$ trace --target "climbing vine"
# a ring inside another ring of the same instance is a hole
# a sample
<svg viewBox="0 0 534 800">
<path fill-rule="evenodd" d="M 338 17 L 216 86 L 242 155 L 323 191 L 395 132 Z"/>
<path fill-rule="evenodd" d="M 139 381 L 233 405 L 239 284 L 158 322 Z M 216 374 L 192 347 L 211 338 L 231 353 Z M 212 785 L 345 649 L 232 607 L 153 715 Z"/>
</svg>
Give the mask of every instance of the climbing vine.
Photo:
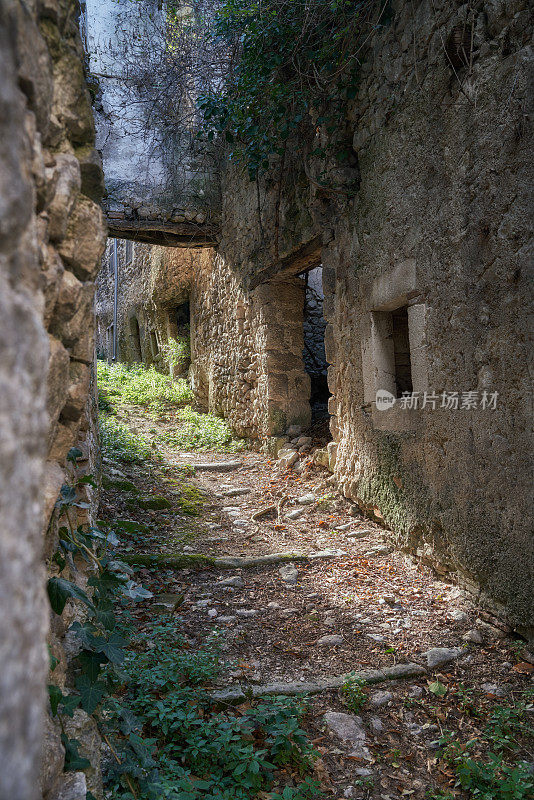
<svg viewBox="0 0 534 800">
<path fill-rule="evenodd" d="M 199 97 L 199 104 L 209 128 L 208 139 L 223 135 L 230 149 L 230 158 L 245 165 L 252 180 L 269 168 L 272 155 L 283 158 L 288 140 L 322 130 L 332 141 L 331 145 L 316 144 L 311 154 L 320 157 L 332 155 L 339 164 L 347 163 L 351 157 L 350 148 L 335 135 L 343 125 L 347 102 L 356 97 L 361 53 L 366 34 L 384 19 L 388 4 L 377 0 L 290 0 L 223 0 L 215 17 L 213 28 L 214 40 L 224 40 L 231 55 L 226 80 L 216 88 L 212 87 Z"/>
</svg>

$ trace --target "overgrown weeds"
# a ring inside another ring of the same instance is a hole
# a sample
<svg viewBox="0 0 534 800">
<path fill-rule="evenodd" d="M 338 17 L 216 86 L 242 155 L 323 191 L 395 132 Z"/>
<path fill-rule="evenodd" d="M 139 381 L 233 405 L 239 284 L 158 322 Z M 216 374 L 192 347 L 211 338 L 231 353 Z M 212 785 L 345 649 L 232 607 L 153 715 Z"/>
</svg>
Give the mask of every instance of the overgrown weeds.
<svg viewBox="0 0 534 800">
<path fill-rule="evenodd" d="M 458 791 L 464 792 L 463 796 L 475 800 L 529 800 L 534 794 L 534 774 L 532 770 L 530 744 L 533 740 L 532 716 L 534 709 L 532 700 L 533 694 L 531 690 L 524 693 L 522 698 L 516 703 L 496 705 L 486 714 L 474 708 L 472 698 L 469 696 L 469 712 L 471 716 L 485 717 L 485 725 L 477 736 L 466 742 L 459 742 L 454 734 L 446 732 L 440 741 L 442 747 L 441 758 L 451 772 L 454 791 L 443 791 L 429 795 L 429 800 L 454 800 Z M 466 693 L 462 687 L 462 697 Z"/>
<path fill-rule="evenodd" d="M 110 405 L 123 404 L 137 405 L 152 410 L 162 410 L 167 406 L 179 407 L 193 402 L 193 395 L 189 384 L 183 379 L 173 379 L 156 371 L 153 366 L 149 367 L 139 364 L 130 366 L 119 363 L 109 365 L 106 361 L 98 361 L 98 383 L 104 400 Z"/>
<path fill-rule="evenodd" d="M 245 442 L 235 436 L 226 422 L 216 416 L 195 411 L 191 405 L 193 397 L 190 387 L 183 379 L 173 379 L 159 373 L 152 367 L 147 368 L 142 365 L 127 366 L 99 361 L 98 366 L 99 400 L 102 444 L 105 455 L 115 459 L 137 463 L 149 459 L 158 459 L 158 445 L 166 445 L 177 449 L 206 451 L 235 452 L 245 447 Z M 156 420 L 164 414 L 171 427 L 166 429 L 151 428 L 152 439 L 138 432 L 132 435 L 127 425 L 115 418 L 120 412 L 124 413 L 128 406 L 141 407 L 145 413 Z"/>
<path fill-rule="evenodd" d="M 115 417 L 101 412 L 99 416 L 99 422 L 100 442 L 103 455 L 113 460 L 119 460 L 131 463 L 141 463 L 147 460 L 161 460 L 156 444 L 138 432 L 134 434 L 127 425 L 123 424 Z"/>
<path fill-rule="evenodd" d="M 206 689 L 217 677 L 221 662 L 220 644 L 216 633 L 198 650 L 192 651 L 172 620 L 146 625 L 132 641 L 132 648 L 123 665 L 124 684 L 113 714 L 114 724 L 122 732 L 115 744 L 117 756 L 107 776 L 107 787 L 113 800 L 133 800 L 134 796 L 125 780 L 126 775 L 135 787 L 138 799 L 167 798 L 171 800 L 253 800 L 263 791 L 273 791 L 272 799 L 295 800 L 318 797 L 317 786 L 305 774 L 314 761 L 315 753 L 299 723 L 306 706 L 289 698 L 260 702 L 246 708 L 220 711 L 214 705 Z M 276 789 L 279 768 L 290 770 L 298 779 L 300 786 Z M 138 746 L 138 756 L 132 764 L 131 751 L 132 735 Z"/>
</svg>

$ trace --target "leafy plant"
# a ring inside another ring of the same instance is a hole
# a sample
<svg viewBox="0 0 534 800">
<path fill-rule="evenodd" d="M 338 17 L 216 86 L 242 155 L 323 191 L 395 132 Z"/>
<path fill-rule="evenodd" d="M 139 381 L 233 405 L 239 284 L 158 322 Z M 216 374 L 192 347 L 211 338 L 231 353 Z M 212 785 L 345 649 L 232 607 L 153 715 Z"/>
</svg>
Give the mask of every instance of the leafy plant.
<svg viewBox="0 0 534 800">
<path fill-rule="evenodd" d="M 122 786 L 125 773 L 135 785 L 139 798 L 163 797 L 175 800 L 204 798 L 208 799 L 249 800 L 257 796 L 259 791 L 271 788 L 275 770 L 286 765 L 303 772 L 313 762 L 314 752 L 298 721 L 306 709 L 302 703 L 285 698 L 261 702 L 242 713 L 217 710 L 204 687 L 215 680 L 221 666 L 219 638 L 215 635 L 198 651 L 188 651 L 185 640 L 177 630 L 174 622 L 166 621 L 147 626 L 137 637 L 123 665 L 123 674 L 127 689 L 114 711 L 115 725 L 124 730 L 123 745 L 143 731 L 145 762 L 135 764 L 122 750 L 121 739 L 115 745 L 121 763 L 116 762 L 107 776 L 108 789 L 115 800 L 131 798 Z M 296 800 L 317 797 L 317 788 L 308 776 L 301 786 L 274 796 Z M 149 754 L 146 750 L 147 742 L 151 747 Z"/>
<path fill-rule="evenodd" d="M 227 423 L 222 419 L 210 414 L 204 414 L 194 411 L 190 406 L 177 410 L 175 417 L 176 427 L 171 431 L 163 434 L 162 440 L 167 444 L 180 449 L 195 450 L 214 450 L 230 452 L 235 452 L 244 448 L 245 442 L 236 438 Z"/>
<path fill-rule="evenodd" d="M 59 720 L 65 752 L 65 771 L 82 770 L 90 766 L 90 762 L 79 754 L 79 742 L 66 736 L 63 717 L 72 717 L 78 707 L 102 724 L 101 711 L 110 695 L 113 670 L 124 661 L 126 639 L 118 630 L 114 606 L 119 602 L 125 603 L 152 597 L 151 593 L 132 580 L 132 569 L 113 557 L 110 548 L 119 542 L 112 531 L 105 533 L 98 529 L 80 525 L 76 529 L 71 521 L 71 510 L 75 507 L 86 507 L 87 503 L 79 501 L 77 489 L 80 485 L 92 482 L 91 476 L 86 476 L 72 485 L 63 485 L 56 505 L 61 519 L 67 523 L 59 528 L 59 547 L 52 560 L 62 571 L 67 564 L 67 559 L 75 557 L 90 562 L 92 574 L 87 583 L 90 591 L 85 591 L 78 584 L 59 575 L 50 576 L 47 586 L 52 611 L 59 616 L 64 612 L 67 602 L 74 600 L 82 603 L 85 608 L 85 618 L 72 623 L 69 630 L 78 641 L 79 649 L 75 658 L 74 688 L 66 694 L 53 682 L 48 687 L 51 715 Z M 74 462 L 82 453 L 74 449 L 69 452 L 68 459 Z M 58 659 L 51 659 L 52 674 Z"/>
<path fill-rule="evenodd" d="M 169 368 L 172 374 L 174 368 L 178 366 L 187 368 L 188 363 L 191 357 L 190 344 L 190 340 L 189 336 L 180 336 L 175 339 L 171 338 L 161 346 L 161 353 Z"/>
<path fill-rule="evenodd" d="M 351 674 L 345 680 L 341 688 L 341 693 L 345 703 L 350 710 L 356 713 L 361 710 L 367 699 L 367 695 L 363 689 L 364 681 Z"/>
<path fill-rule="evenodd" d="M 100 441 L 103 455 L 115 460 L 116 459 L 132 463 L 141 463 L 148 460 L 160 460 L 156 445 L 147 438 L 138 433 L 134 435 L 127 426 L 119 421 L 114 417 L 101 412 L 99 416 L 99 427 Z"/>
</svg>

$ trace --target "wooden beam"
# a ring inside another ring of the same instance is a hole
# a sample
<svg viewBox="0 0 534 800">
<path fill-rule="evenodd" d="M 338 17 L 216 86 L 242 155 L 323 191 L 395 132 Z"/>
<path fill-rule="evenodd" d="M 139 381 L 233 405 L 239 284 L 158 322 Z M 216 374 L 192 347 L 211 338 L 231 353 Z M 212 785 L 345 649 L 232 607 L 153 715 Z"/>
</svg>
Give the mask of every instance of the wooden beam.
<svg viewBox="0 0 534 800">
<path fill-rule="evenodd" d="M 218 226 L 211 223 L 200 224 L 192 222 L 176 223 L 157 220 L 123 220 L 107 218 L 109 236 L 115 238 L 129 239 L 147 244 L 187 248 L 212 247 L 219 243 L 220 235 L 220 230 Z"/>
</svg>

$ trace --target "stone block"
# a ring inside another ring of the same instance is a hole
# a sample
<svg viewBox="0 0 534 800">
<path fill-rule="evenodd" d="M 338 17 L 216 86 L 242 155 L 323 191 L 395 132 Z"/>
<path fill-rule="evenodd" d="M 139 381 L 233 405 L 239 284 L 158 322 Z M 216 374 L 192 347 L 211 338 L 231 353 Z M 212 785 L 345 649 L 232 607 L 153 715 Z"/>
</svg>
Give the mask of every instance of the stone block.
<svg viewBox="0 0 534 800">
<path fill-rule="evenodd" d="M 105 248 L 106 240 L 106 227 L 101 209 L 92 200 L 80 194 L 73 208 L 68 221 L 66 236 L 59 245 L 58 250 L 65 263 L 69 264 L 77 278 L 83 281 L 92 280 L 96 275 L 100 266 L 100 260 Z"/>
<path fill-rule="evenodd" d="M 67 397 L 69 368 L 70 360 L 69 354 L 62 344 L 54 336 L 49 336 L 49 352 L 47 388 L 47 400 L 46 405 L 52 431 Z"/>
<path fill-rule="evenodd" d="M 55 182 L 55 191 L 51 202 L 47 210 L 49 217 L 49 236 L 52 241 L 60 241 L 66 237 L 68 219 L 79 194 L 81 186 L 81 179 L 79 162 L 74 155 L 66 153 L 56 155 L 56 166 L 51 172 L 50 179 Z"/>
</svg>

